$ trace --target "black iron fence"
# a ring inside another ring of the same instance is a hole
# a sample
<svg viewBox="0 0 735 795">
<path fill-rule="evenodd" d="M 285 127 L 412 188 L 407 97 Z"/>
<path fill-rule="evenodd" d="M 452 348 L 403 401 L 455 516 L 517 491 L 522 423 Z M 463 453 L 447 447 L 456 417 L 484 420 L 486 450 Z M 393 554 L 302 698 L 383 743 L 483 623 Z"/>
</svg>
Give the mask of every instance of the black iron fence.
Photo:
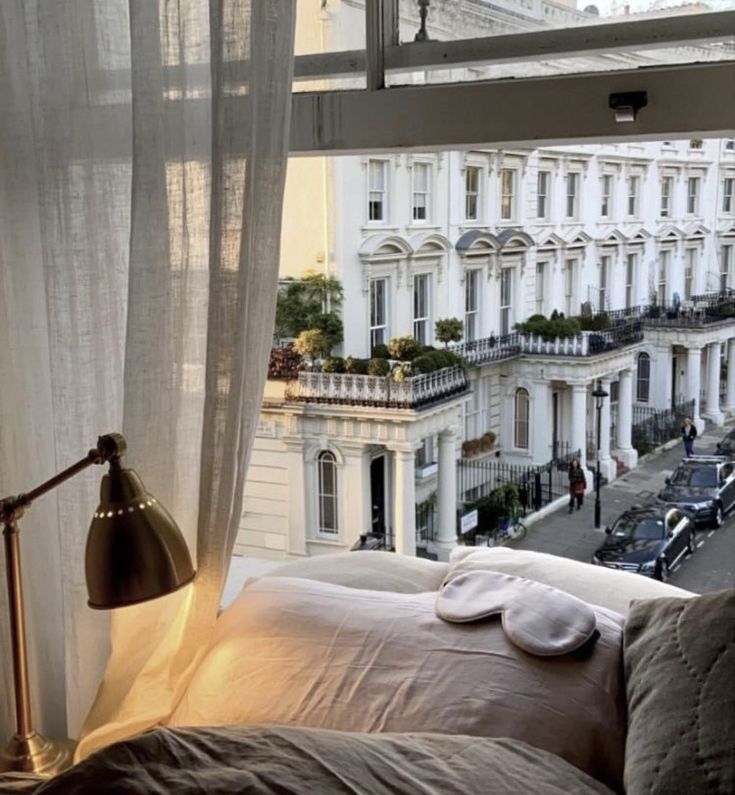
<svg viewBox="0 0 735 795">
<path fill-rule="evenodd" d="M 678 437 L 681 432 L 681 426 L 685 417 L 692 417 L 694 410 L 694 399 L 679 402 L 672 408 L 662 410 L 640 405 L 634 405 L 632 409 L 632 425 L 631 438 L 633 447 L 637 450 L 639 455 L 643 455 L 658 446 Z"/>
<path fill-rule="evenodd" d="M 437 519 L 436 497 L 432 497 L 416 505 L 416 546 L 419 548 L 426 547 L 429 541 L 435 540 L 435 536 Z"/>
<path fill-rule="evenodd" d="M 557 443 L 555 457 L 544 465 L 525 465 L 511 464 L 495 460 L 474 461 L 470 459 L 460 459 L 457 463 L 459 513 L 464 513 L 484 503 L 506 504 L 510 495 L 516 500 L 521 513 L 538 510 L 568 492 L 568 467 L 571 460 L 580 456 L 580 450 L 572 451 L 567 443 Z"/>
</svg>

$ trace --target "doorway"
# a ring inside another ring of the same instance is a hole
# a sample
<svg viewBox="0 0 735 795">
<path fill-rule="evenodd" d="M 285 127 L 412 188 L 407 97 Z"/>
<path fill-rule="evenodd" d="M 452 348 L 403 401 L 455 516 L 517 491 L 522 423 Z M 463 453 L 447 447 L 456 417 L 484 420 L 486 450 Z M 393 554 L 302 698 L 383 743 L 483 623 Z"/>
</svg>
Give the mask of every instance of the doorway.
<svg viewBox="0 0 735 795">
<path fill-rule="evenodd" d="M 560 452 L 559 425 L 559 392 L 552 392 L 552 460 L 558 460 Z"/>
<path fill-rule="evenodd" d="M 370 466 L 370 488 L 371 510 L 371 533 L 377 535 L 385 537 L 386 531 L 385 492 L 385 455 L 380 455 L 372 460 Z"/>
<path fill-rule="evenodd" d="M 678 384 L 678 380 L 677 355 L 673 353 L 672 358 L 671 383 L 671 408 L 675 409 L 677 404 Z"/>
</svg>

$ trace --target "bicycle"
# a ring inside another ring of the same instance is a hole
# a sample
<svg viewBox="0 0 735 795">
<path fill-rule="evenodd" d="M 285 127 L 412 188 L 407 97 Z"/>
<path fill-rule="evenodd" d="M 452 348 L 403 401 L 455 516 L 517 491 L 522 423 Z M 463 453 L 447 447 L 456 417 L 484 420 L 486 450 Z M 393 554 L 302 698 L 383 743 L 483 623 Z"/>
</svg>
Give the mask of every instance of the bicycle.
<svg viewBox="0 0 735 795">
<path fill-rule="evenodd" d="M 523 539 L 527 532 L 527 528 L 518 517 L 517 509 L 513 508 L 510 516 L 504 517 L 500 520 L 493 534 L 493 540 L 494 546 L 504 545 L 512 541 L 519 541 Z"/>
</svg>

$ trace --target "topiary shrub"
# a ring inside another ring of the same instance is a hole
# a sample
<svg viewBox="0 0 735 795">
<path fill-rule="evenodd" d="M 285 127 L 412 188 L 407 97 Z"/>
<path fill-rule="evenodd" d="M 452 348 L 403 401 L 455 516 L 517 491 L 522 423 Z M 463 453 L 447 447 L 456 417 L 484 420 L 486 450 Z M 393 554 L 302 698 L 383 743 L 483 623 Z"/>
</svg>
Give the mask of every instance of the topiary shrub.
<svg viewBox="0 0 735 795">
<path fill-rule="evenodd" d="M 435 322 L 435 336 L 438 341 L 444 343 L 446 348 L 450 342 L 457 342 L 461 341 L 464 331 L 464 325 L 463 321 L 455 317 L 440 319 Z"/>
<path fill-rule="evenodd" d="M 391 358 L 403 361 L 410 361 L 420 355 L 422 346 L 417 340 L 410 336 L 393 337 L 388 344 L 388 351 Z"/>
<path fill-rule="evenodd" d="M 363 375 L 367 373 L 368 360 L 359 358 L 347 357 L 345 361 L 345 372 L 349 374 L 356 374 Z"/>
<path fill-rule="evenodd" d="M 541 336 L 544 341 L 552 341 L 557 338 L 577 336 L 581 330 L 579 321 L 575 318 L 566 318 L 563 314 L 554 310 L 550 318 L 537 314 L 531 316 L 524 322 L 516 324 L 516 328 L 519 332 Z"/>
<path fill-rule="evenodd" d="M 328 373 L 345 373 L 345 360 L 341 357 L 328 357 L 322 364 L 321 371 Z"/>
<path fill-rule="evenodd" d="M 581 316 L 578 318 L 581 330 L 598 331 L 603 331 L 609 329 L 611 325 L 610 317 L 605 311 L 592 316 Z"/>
<path fill-rule="evenodd" d="M 381 343 L 373 347 L 371 356 L 374 358 L 386 359 L 390 358 L 389 350 L 387 345 Z"/>
<path fill-rule="evenodd" d="M 390 363 L 387 359 L 374 357 L 369 360 L 367 364 L 367 374 L 374 376 L 385 376 L 389 374 L 391 369 Z"/>
</svg>

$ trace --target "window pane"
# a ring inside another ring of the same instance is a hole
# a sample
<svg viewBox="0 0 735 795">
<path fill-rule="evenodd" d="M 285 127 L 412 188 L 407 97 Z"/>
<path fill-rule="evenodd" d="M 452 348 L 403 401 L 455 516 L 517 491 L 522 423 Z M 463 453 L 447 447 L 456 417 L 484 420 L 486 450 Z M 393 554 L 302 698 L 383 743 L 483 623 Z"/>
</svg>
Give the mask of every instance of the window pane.
<svg viewBox="0 0 735 795">
<path fill-rule="evenodd" d="M 516 391 L 515 400 L 514 446 L 517 448 L 528 449 L 529 445 L 529 395 L 526 389 L 521 388 Z"/>
</svg>

